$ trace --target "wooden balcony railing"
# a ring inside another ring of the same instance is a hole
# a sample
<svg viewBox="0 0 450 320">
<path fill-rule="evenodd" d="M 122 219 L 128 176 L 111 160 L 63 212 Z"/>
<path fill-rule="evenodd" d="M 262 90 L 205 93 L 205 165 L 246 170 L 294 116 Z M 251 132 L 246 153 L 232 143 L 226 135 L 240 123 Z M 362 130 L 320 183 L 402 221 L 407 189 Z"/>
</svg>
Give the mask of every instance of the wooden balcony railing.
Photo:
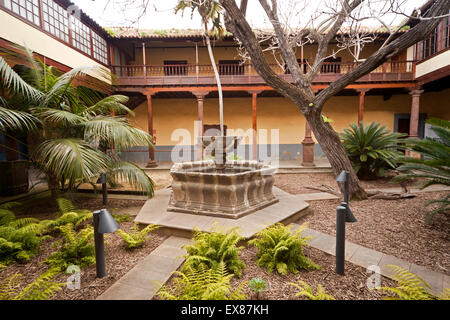
<svg viewBox="0 0 450 320">
<path fill-rule="evenodd" d="M 212 65 L 206 65 L 184 64 L 186 65 L 119 65 L 111 66 L 111 70 L 117 77 L 117 85 L 193 85 L 198 84 L 203 85 L 216 84 Z M 415 61 L 390 61 L 381 65 L 370 73 L 358 80 L 364 82 L 379 81 L 410 81 L 414 80 L 415 67 Z M 217 67 L 223 84 L 264 84 L 264 80 L 260 77 L 250 64 L 244 64 L 240 65 L 236 64 L 219 64 Z M 358 63 L 329 62 L 322 65 L 320 71 L 314 80 L 315 83 L 328 83 L 334 81 L 341 76 L 358 66 Z M 279 75 L 289 81 L 293 79 L 287 70 L 278 65 L 271 65 L 272 69 Z M 310 67 L 306 64 L 302 64 L 302 68 L 307 71 Z"/>
</svg>

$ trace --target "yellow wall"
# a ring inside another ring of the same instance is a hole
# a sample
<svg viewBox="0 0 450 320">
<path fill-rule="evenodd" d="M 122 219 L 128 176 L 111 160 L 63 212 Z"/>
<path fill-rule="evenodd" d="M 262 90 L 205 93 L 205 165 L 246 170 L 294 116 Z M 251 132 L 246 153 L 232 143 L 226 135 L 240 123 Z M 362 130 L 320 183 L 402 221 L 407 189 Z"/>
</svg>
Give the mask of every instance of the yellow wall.
<svg viewBox="0 0 450 320">
<path fill-rule="evenodd" d="M 287 99 L 281 98 L 257 98 L 257 123 L 258 129 L 279 129 L 280 139 L 279 144 L 299 144 L 304 138 L 305 119 L 295 105 Z M 154 128 L 156 131 L 157 145 L 176 145 L 178 141 L 171 141 L 171 135 L 174 130 L 182 128 L 188 130 L 193 140 L 194 134 L 194 122 L 197 118 L 197 103 L 195 98 L 187 99 L 153 99 Z M 394 130 L 394 113 L 410 113 L 411 95 L 405 94 L 392 96 L 389 100 L 383 101 L 383 96 L 366 96 L 365 103 L 364 122 L 368 123 L 373 121 L 384 124 L 390 130 Z M 336 131 L 341 132 L 348 127 L 350 123 L 357 122 L 359 100 L 357 96 L 332 97 L 326 104 L 323 111 L 325 115 L 333 120 L 332 125 Z M 228 129 L 241 129 L 245 131 L 252 127 L 251 98 L 224 98 L 224 123 Z M 448 101 L 450 89 L 439 92 L 424 93 L 421 97 L 420 104 L 420 113 L 426 113 L 428 117 L 436 117 L 450 120 L 450 105 Z M 219 124 L 218 98 L 206 98 L 204 105 L 204 124 Z M 146 102 L 135 108 L 136 118 L 129 118 L 132 124 L 147 131 L 147 107 Z"/>
<path fill-rule="evenodd" d="M 0 37 L 17 44 L 28 47 L 31 50 L 72 68 L 87 66 L 97 66 L 101 67 L 101 65 L 95 61 L 49 36 L 35 28 L 25 23 L 2 10 L 0 10 Z M 97 75 L 91 73 L 92 77 Z"/>
</svg>

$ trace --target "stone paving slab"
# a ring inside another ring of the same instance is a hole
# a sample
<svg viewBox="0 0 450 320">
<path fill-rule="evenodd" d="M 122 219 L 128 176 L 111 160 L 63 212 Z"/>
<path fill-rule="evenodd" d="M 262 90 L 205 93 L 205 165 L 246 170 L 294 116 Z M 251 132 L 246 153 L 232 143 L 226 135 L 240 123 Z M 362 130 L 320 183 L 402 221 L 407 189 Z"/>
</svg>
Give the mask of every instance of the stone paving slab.
<svg viewBox="0 0 450 320">
<path fill-rule="evenodd" d="M 210 232 L 214 226 L 225 231 L 231 228 L 239 227 L 241 236 L 247 239 L 250 238 L 260 231 L 275 223 L 280 222 L 300 213 L 309 206 L 308 204 L 296 195 L 292 195 L 278 188 L 274 187 L 274 194 L 279 200 L 279 202 L 238 219 L 230 219 L 218 217 L 214 217 L 184 213 L 167 211 L 167 206 L 169 202 L 171 191 L 170 189 L 157 190 L 154 197 L 146 202 L 137 216 L 135 222 L 146 224 L 156 224 L 161 226 L 178 230 L 191 230 L 196 229 L 205 232 Z"/>
<path fill-rule="evenodd" d="M 170 277 L 175 270 L 182 264 L 184 260 L 183 256 L 187 252 L 181 247 L 191 243 L 190 239 L 171 236 L 167 239 L 157 248 L 120 279 L 96 299 L 99 300 L 148 300 L 152 298 L 160 288 Z"/>
<path fill-rule="evenodd" d="M 392 269 L 387 265 L 396 265 L 406 269 L 420 277 L 431 287 L 431 292 L 436 295 L 440 295 L 445 288 L 450 288 L 450 277 L 444 274 L 430 270 L 424 267 L 416 265 L 407 261 L 370 249 L 346 240 L 345 246 L 346 250 L 345 255 L 345 260 L 352 263 L 365 268 L 371 265 L 379 266 L 380 270 L 380 274 L 392 279 Z M 310 246 L 330 254 L 335 255 L 335 247 L 336 237 L 311 229 L 306 229 L 301 236 L 311 236 L 312 238 L 309 242 Z M 292 223 L 292 230 L 296 230 L 300 225 Z"/>
</svg>

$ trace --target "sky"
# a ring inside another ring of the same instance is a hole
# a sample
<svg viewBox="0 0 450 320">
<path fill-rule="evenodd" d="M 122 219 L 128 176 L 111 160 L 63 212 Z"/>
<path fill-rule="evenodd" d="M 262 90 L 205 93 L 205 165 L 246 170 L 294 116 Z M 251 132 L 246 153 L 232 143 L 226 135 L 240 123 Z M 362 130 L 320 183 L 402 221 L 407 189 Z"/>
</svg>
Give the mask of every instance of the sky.
<svg viewBox="0 0 450 320">
<path fill-rule="evenodd" d="M 131 26 L 143 29 L 169 29 L 173 28 L 182 29 L 199 29 L 201 25 L 198 14 L 195 13 L 191 19 L 190 10 L 185 13 L 183 18 L 181 13 L 175 14 L 174 8 L 179 0 L 149 0 L 149 4 L 147 14 L 136 23 L 136 19 L 140 12 L 137 8 L 146 0 L 71 0 L 87 14 L 102 26 Z M 252 26 L 259 28 L 268 27 L 268 21 L 264 18 L 265 14 L 260 6 L 259 1 L 255 0 L 249 0 L 249 5 L 247 12 L 247 18 Z M 405 2 L 402 7 L 408 14 L 415 8 L 420 7 L 426 0 L 400 0 Z M 317 0 L 315 1 L 307 1 L 309 5 L 313 4 L 316 8 L 308 10 L 315 10 L 322 2 L 331 0 Z M 285 8 L 289 8 L 289 4 L 296 1 L 290 0 L 280 0 Z M 388 22 L 392 24 L 399 20 L 389 17 Z M 372 25 L 379 23 L 376 20 L 365 22 Z M 299 16 L 298 19 L 305 19 L 304 16 Z M 378 0 L 378 3 L 383 2 Z"/>
</svg>

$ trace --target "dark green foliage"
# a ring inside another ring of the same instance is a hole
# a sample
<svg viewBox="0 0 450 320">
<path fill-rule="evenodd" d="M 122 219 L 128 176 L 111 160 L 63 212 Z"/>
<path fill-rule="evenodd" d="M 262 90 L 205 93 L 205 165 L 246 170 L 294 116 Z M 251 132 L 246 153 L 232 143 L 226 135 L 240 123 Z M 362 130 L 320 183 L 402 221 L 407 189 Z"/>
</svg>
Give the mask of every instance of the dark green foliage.
<svg viewBox="0 0 450 320">
<path fill-rule="evenodd" d="M 63 240 L 53 243 L 55 247 L 59 247 L 59 251 L 53 253 L 44 261 L 52 267 L 64 272 L 70 265 L 76 265 L 82 268 L 91 265 L 95 263 L 95 251 L 93 242 L 94 232 L 91 226 L 85 228 L 78 232 L 74 231 L 74 225 L 70 223 L 68 224 L 56 227 L 61 233 L 63 237 Z"/>
<path fill-rule="evenodd" d="M 18 290 L 22 276 L 21 274 L 14 274 L 0 282 L 0 300 L 47 300 L 53 297 L 55 291 L 61 290 L 65 283 L 58 283 L 52 280 L 55 275 L 59 273 L 59 269 L 49 269 L 22 290 Z"/>
<path fill-rule="evenodd" d="M 405 134 L 399 133 L 392 133 L 385 127 L 373 122 L 367 125 L 362 124 L 358 125 L 354 123 L 350 125 L 350 129 L 344 129 L 344 133 L 340 134 L 344 147 L 357 175 L 361 179 L 373 179 L 384 175 L 385 168 L 396 168 L 398 158 L 404 154 L 397 150 L 402 142 L 400 138 L 405 136 Z"/>
<path fill-rule="evenodd" d="M 246 282 L 241 283 L 234 291 L 231 290 L 230 281 L 234 274 L 229 274 L 223 261 L 214 269 L 210 269 L 204 264 L 200 264 L 195 268 L 187 267 L 184 272 L 175 271 L 174 274 L 177 275 L 174 279 L 171 287 L 164 286 L 159 290 L 158 294 L 161 298 L 169 300 L 246 300 L 247 298 L 243 291 Z"/>
<path fill-rule="evenodd" d="M 248 243 L 258 248 L 257 256 L 257 264 L 262 267 L 266 267 L 270 274 L 275 268 L 279 274 L 285 275 L 289 272 L 297 273 L 299 269 L 320 269 L 320 267 L 304 255 L 303 249 L 310 237 L 302 237 L 301 234 L 306 228 L 306 224 L 301 225 L 295 232 L 290 231 L 291 226 L 285 226 L 280 223 L 276 224 L 263 230 L 256 234 L 255 238 Z"/>
<path fill-rule="evenodd" d="M 313 290 L 306 282 L 305 282 L 301 280 L 297 280 L 297 283 L 289 282 L 288 284 L 295 287 L 300 290 L 295 294 L 296 297 L 300 296 L 300 297 L 304 296 L 308 298 L 310 300 L 334 300 L 336 299 L 332 296 L 326 293 L 322 285 L 318 284 L 317 289 L 315 294 Z"/>
<path fill-rule="evenodd" d="M 392 265 L 387 266 L 392 268 L 394 272 L 392 279 L 397 283 L 397 287 L 381 287 L 375 288 L 385 293 L 389 294 L 391 295 L 383 299 L 390 300 L 446 300 L 450 299 L 450 294 L 449 288 L 445 288 L 439 298 L 430 293 L 430 286 L 421 278 L 405 269 L 398 266 Z"/>
<path fill-rule="evenodd" d="M 433 126 L 431 128 L 439 138 L 437 139 L 427 137 L 424 139 L 407 139 L 407 145 L 411 150 L 420 154 L 422 158 L 406 157 L 401 158 L 402 165 L 397 168 L 403 173 L 392 180 L 397 182 L 412 179 L 424 179 L 425 181 L 421 187 L 422 189 L 432 185 L 439 185 L 450 186 L 450 121 L 435 119 L 430 119 L 426 122 Z M 433 217 L 438 213 L 450 212 L 450 193 L 440 199 L 429 201 L 426 205 L 438 204 L 438 207 L 429 213 L 426 220 L 430 224 Z"/>
<path fill-rule="evenodd" d="M 189 267 L 196 268 L 201 264 L 205 264 L 209 268 L 215 269 L 223 262 L 228 270 L 239 277 L 241 276 L 241 270 L 246 266 L 239 258 L 239 254 L 243 247 L 237 247 L 238 242 L 244 239 L 237 232 L 235 227 L 225 232 L 220 232 L 214 231 L 207 233 L 205 232 L 195 231 L 193 239 L 195 243 L 185 246 L 186 252 L 187 250 L 186 260 L 183 266 L 183 270 Z"/>
<path fill-rule="evenodd" d="M 160 228 L 160 226 L 151 224 L 146 226 L 146 227 L 141 230 L 139 230 L 139 224 L 135 223 L 133 227 L 131 229 L 130 233 L 128 233 L 122 230 L 117 230 L 117 232 L 122 238 L 127 245 L 128 250 L 129 249 L 133 249 L 138 248 L 143 246 L 147 239 L 146 237 L 148 233 L 158 228 Z"/>
<path fill-rule="evenodd" d="M 117 223 L 127 222 L 131 221 L 131 216 L 128 214 L 112 214 L 112 215 L 114 219 Z"/>
</svg>

